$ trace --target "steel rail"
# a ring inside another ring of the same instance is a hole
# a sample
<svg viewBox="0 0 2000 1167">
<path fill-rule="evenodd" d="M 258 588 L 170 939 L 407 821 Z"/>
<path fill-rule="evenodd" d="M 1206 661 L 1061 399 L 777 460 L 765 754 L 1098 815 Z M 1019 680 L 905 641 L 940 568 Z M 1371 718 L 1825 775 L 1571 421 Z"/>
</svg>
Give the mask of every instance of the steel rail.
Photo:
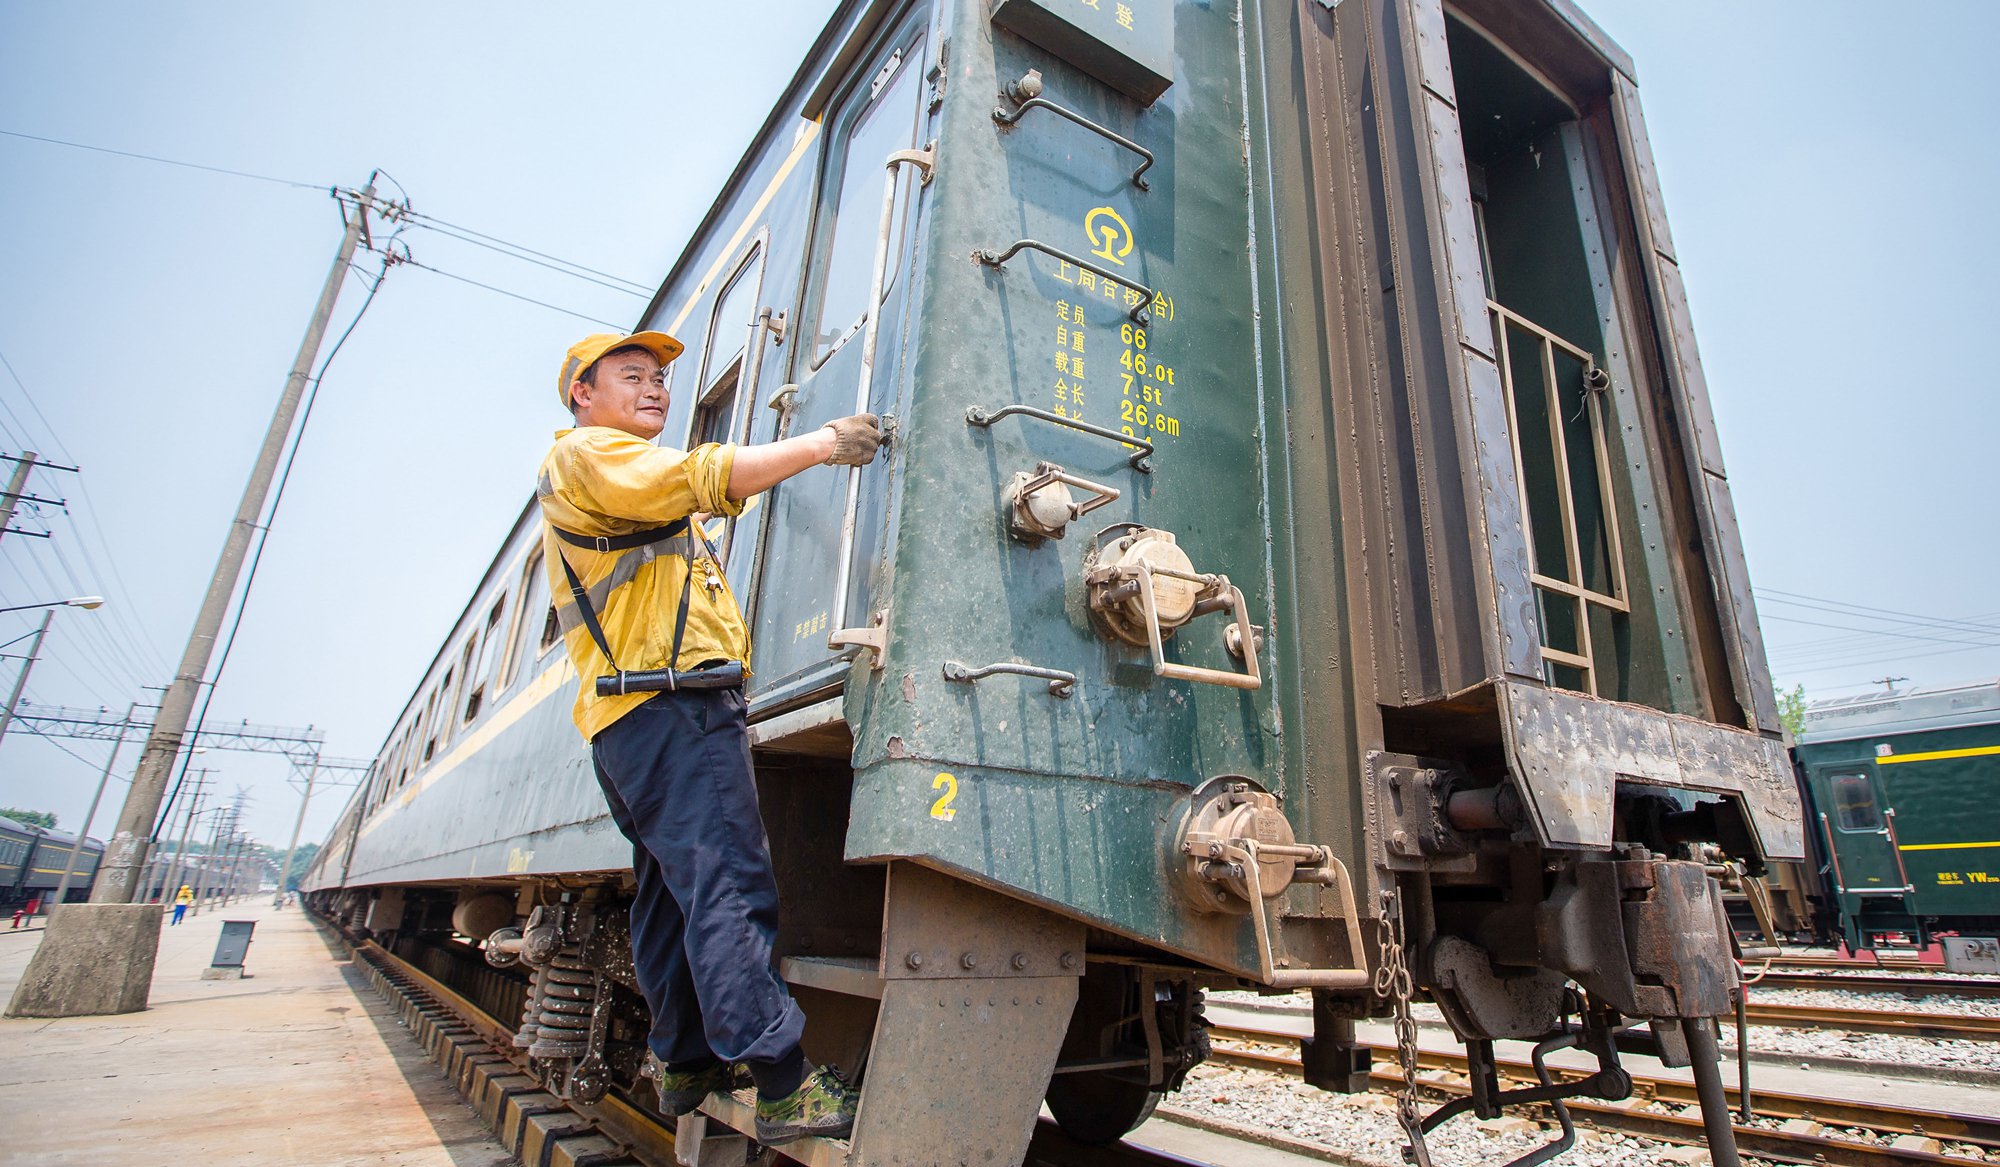
<svg viewBox="0 0 2000 1167">
<path fill-rule="evenodd" d="M 1761 1089 L 1754 1092 L 1753 1107 L 1756 1116 L 1776 1120 L 1802 1119 L 1834 1126 L 1851 1126 L 1893 1134 L 1921 1134 L 1942 1140 L 2000 1147 L 2000 1118 L 1916 1109 L 1892 1105 L 1788 1094 Z M 1300 1059 L 1247 1048 L 1217 1045 L 1212 1061 L 1293 1074 L 1301 1072 Z M 1634 1075 L 1634 1098 L 1691 1107 L 1697 1101 L 1693 1083 Z M 1566 1101 L 1571 1108 L 1590 1115 L 1592 1125 L 1623 1130 L 1625 1119 L 1664 1120 L 1676 1117 L 1631 1111 L 1630 1105 L 1571 1099 Z M 1247 1026 L 1210 1026 L 1210 1037 L 1297 1047 L 1298 1035 Z M 1419 1050 L 1419 1070 L 1463 1075 L 1468 1072 L 1466 1055 L 1447 1051 Z M 1362 1043 L 1382 1056 L 1370 1078 L 1376 1089 L 1392 1090 L 1402 1083 L 1394 1067 L 1394 1046 Z M 1504 1078 L 1530 1084 L 1538 1083 L 1531 1063 L 1503 1058 L 1497 1064 Z M 1896 1157 L 1866 1160 L 1871 1164 L 1925 1162 L 1969 1163 L 1974 1160 L 1897 1151 Z M 1446 1093 L 1465 1094 L 1470 1087 L 1422 1078 L 1419 1084 Z M 1848 1142 L 1811 1136 L 1795 1136 L 1816 1141 L 1800 1144 L 1811 1149 L 1792 1161 L 1811 1162 L 1823 1141 Z M 1559 1082 L 1589 1076 L 1585 1070 L 1552 1066 L 1550 1070 Z M 1688 1138 L 1674 1141 L 1701 1142 L 1699 1116 L 1686 1119 Z M 1747 1132 L 1767 1141 L 1782 1132 L 1737 1126 L 1740 1143 Z M 1742 1142 L 1745 1153 L 1767 1155 Z M 1861 1161 L 1829 1158 L 1829 1164 Z M 1741 1104 L 1735 1090 L 1729 1090 L 1729 1098 Z M 1867 1151 L 1890 1150 L 1867 1145 Z"/>
<path fill-rule="evenodd" d="M 1857 969 L 1874 971 L 1905 970 L 1919 972 L 1937 972 L 1943 970 L 1943 964 L 1936 962 L 1928 962 L 1916 956 L 1882 956 L 1879 950 L 1874 950 L 1874 961 L 1870 963 L 1830 956 L 1817 956 L 1800 954 L 1780 956 L 1771 962 L 1774 968 L 1809 969 Z"/>
<path fill-rule="evenodd" d="M 1986 1041 L 2000 1040 L 2000 1018 L 1958 1014 L 1938 1014 L 1759 1003 L 1753 996 L 1748 1005 L 1749 1024 L 1799 1028 L 1835 1029 L 1855 1032 L 1910 1036 L 1938 1039 Z"/>
<path fill-rule="evenodd" d="M 1978 999 L 2000 998 L 2000 981 L 1961 976 L 1901 976 L 1872 973 L 1857 975 L 1841 975 L 1823 972 L 1781 971 L 1774 970 L 1753 981 L 1752 992 L 1760 988 L 1845 991 L 1864 993 L 1895 993 L 1913 997 L 1936 996 L 1959 996 Z"/>
</svg>

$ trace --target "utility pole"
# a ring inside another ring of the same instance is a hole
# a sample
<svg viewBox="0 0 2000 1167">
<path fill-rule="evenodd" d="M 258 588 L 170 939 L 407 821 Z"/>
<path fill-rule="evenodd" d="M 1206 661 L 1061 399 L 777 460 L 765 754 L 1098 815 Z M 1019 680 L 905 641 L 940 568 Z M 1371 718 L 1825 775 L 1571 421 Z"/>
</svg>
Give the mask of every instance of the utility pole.
<svg viewBox="0 0 2000 1167">
<path fill-rule="evenodd" d="M 162 882 L 161 903 L 166 904 L 179 889 L 186 866 L 193 824 L 203 797 L 210 768 L 203 767 L 194 771 L 195 781 L 189 795 L 181 837 L 171 865 L 168 869 L 168 878 Z"/>
<path fill-rule="evenodd" d="M 257 867 L 250 855 L 250 848 L 255 846 L 257 841 L 250 836 L 250 831 L 244 831 L 236 843 L 236 867 L 230 868 L 230 895 L 221 903 L 229 903 L 240 895 L 248 899 L 251 890 L 244 886 L 244 867 Z"/>
<path fill-rule="evenodd" d="M 143 751 L 135 779 L 105 858 L 107 866 L 92 895 L 93 904 L 129 904 L 134 894 L 133 879 L 144 862 L 147 843 L 220 632 L 334 308 L 375 198 L 372 180 L 358 198 L 252 471 L 179 667 L 166 692 Z"/>
<path fill-rule="evenodd" d="M 128 709 L 125 724 L 121 726 L 97 786 L 76 842 L 73 846 L 52 902 L 57 905 L 62 904 L 73 877 L 78 856 L 83 847 L 124 740 L 126 731 L 139 704 L 135 702 Z"/>
<path fill-rule="evenodd" d="M 133 905 L 154 826 L 224 622 L 330 320 L 376 198 L 373 176 L 357 197 L 338 192 L 346 227 L 246 485 L 178 668 L 162 700 L 104 858 L 104 866 L 85 911 L 67 911 L 46 931 L 7 1009 L 8 1015 L 50 1017 L 132 1012 L 146 1008 L 159 939 L 159 908 Z"/>
<path fill-rule="evenodd" d="M 0 498 L 0 538 L 4 536 L 11 524 L 19 500 L 25 496 L 26 486 L 31 472 L 39 457 L 34 451 L 25 451 L 19 458 L 7 486 L 4 498 Z"/>
<path fill-rule="evenodd" d="M 1885 685 L 1885 692 L 1894 693 L 1894 686 L 1899 682 L 1908 680 L 1908 677 L 1886 676 L 1883 678 L 1877 679 L 1874 683 Z"/>
<path fill-rule="evenodd" d="M 0 740 L 4 739 L 7 730 L 12 722 L 31 670 L 37 659 L 44 639 L 53 619 L 55 610 L 52 606 L 46 612 L 36 633 L 28 655 L 18 675 L 4 711 L 0 716 Z"/>
<path fill-rule="evenodd" d="M 219 805 L 214 810 L 215 822 L 208 847 L 199 870 L 199 880 L 195 889 L 195 901 L 190 915 L 199 915 L 207 899 L 215 889 L 215 880 L 217 873 L 217 860 L 225 835 L 225 829 L 233 830 L 234 824 L 233 808 Z"/>
<path fill-rule="evenodd" d="M 275 897 L 275 906 L 281 909 L 284 905 L 290 871 L 296 853 L 304 819 L 309 805 L 318 768 L 318 758 L 316 754 L 306 775 L 305 786 L 299 809 L 284 860 L 277 877 L 277 887 Z"/>
<path fill-rule="evenodd" d="M 236 882 L 240 864 L 242 836 L 233 823 L 231 833 L 225 844 L 224 855 L 225 859 L 220 902 L 218 906 L 225 907 L 231 903 L 235 892 Z"/>
</svg>

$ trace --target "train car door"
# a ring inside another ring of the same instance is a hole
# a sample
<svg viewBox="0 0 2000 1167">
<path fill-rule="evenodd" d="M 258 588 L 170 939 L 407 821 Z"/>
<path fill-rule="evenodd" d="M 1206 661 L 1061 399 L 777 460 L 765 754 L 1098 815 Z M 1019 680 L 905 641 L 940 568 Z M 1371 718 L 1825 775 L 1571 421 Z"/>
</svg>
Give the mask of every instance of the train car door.
<svg viewBox="0 0 2000 1167">
<path fill-rule="evenodd" d="M 926 30 L 918 12 L 898 20 L 859 66 L 832 110 L 796 343 L 789 343 L 796 394 L 790 399 L 787 431 L 798 435 L 855 411 L 858 401 L 877 414 L 889 413 L 903 347 L 903 318 L 913 270 L 912 226 L 921 188 L 910 167 L 898 167 L 894 189 L 886 189 L 889 155 L 918 146 L 925 110 Z M 870 582 L 887 502 L 890 457 L 887 453 L 857 475 L 845 469 L 814 471 L 771 492 L 755 606 L 752 699 L 767 706 L 788 704 L 838 684 L 848 665 L 827 644 L 831 631 L 870 623 Z M 862 386 L 864 343 L 872 330 L 876 342 L 867 386 Z M 879 254 L 884 273 L 881 300 L 868 303 Z M 893 207 L 888 234 L 881 233 L 885 197 Z"/>
<path fill-rule="evenodd" d="M 1834 880 L 1851 915 L 1867 910 L 1858 897 L 1877 896 L 1903 896 L 1910 892 L 1888 818 L 1893 812 L 1886 802 L 1872 761 L 1824 765 L 1811 779 L 1819 826 L 1831 856 Z"/>
</svg>

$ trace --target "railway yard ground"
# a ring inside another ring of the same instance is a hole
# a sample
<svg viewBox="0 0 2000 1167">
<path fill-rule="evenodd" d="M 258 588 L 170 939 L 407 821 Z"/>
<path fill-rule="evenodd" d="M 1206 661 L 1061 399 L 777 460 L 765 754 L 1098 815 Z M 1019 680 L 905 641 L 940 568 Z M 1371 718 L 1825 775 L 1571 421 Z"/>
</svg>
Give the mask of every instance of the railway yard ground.
<svg viewBox="0 0 2000 1167">
<path fill-rule="evenodd" d="M 0 1161 L 15 1167 L 254 1163 L 274 1167 L 494 1167 L 514 1161 L 411 1039 L 396 1011 L 372 990 L 303 911 L 258 901 L 207 912 L 163 931 L 149 1009 L 133 1014 L 62 1019 L 0 1019 L 0 1099 Z M 225 918 L 257 921 L 243 980 L 203 980 Z M 0 1000 L 10 996 L 41 936 L 0 933 Z"/>
<path fill-rule="evenodd" d="M 499 1167 L 527 1150 L 533 1162 L 660 1163 L 664 1138 L 621 1139 L 617 1121 L 588 1127 L 538 1092 L 487 1039 L 504 1035 L 408 966 L 369 945 L 356 952 L 303 912 L 258 903 L 207 913 L 164 931 L 150 1009 L 140 1014 L 58 1020 L 0 1019 L 0 1036 L 10 1053 L 0 1083 L 6 1101 L 2 1161 L 11 1164 L 153 1164 L 161 1162 Z M 1847 1167 L 1933 1167 L 2000 1162 L 2000 979 L 1849 979 L 1787 970 L 1751 992 L 1753 1119 L 1737 1121 L 1747 1160 Z M 1217 1055 L 1119 1149 L 1082 1149 L 1046 1128 L 1037 1137 L 1028 1162 L 1054 1167 L 1109 1163 L 1295 1167 L 1327 1161 L 1357 1167 L 1397 1167 L 1402 1161 L 1392 1095 L 1399 1079 L 1388 1026 L 1361 1024 L 1359 1038 L 1376 1046 L 1374 1093 L 1327 1095 L 1298 1079 L 1296 1037 L 1311 1030 L 1306 998 L 1216 994 L 1208 1006 Z M 1626 1103 L 1573 1103 L 1578 1142 L 1559 1162 L 1585 1167 L 1687 1167 L 1707 1163 L 1687 1073 L 1628 1054 L 1636 1095 Z M 1496 1167 L 1556 1137 L 1554 1113 L 1537 1107 L 1484 1122 L 1463 1116 L 1431 1135 L 1438 1167 Z M 1420 1004 L 1420 1077 L 1430 1106 L 1464 1091 L 1463 1049 Z M 257 921 L 244 980 L 202 980 L 224 918 Z M 10 994 L 40 934 L 0 936 L 0 994 Z M 1551 1056 L 1551 1067 L 1587 1069 L 1586 1060 L 1567 1050 Z M 1526 1062 L 1525 1044 L 1499 1043 L 1500 1062 Z M 839 1163 L 841 1146 L 827 1143 L 808 1159 Z M 513 1126 L 505 1139 L 489 1130 L 493 1117 Z"/>
</svg>

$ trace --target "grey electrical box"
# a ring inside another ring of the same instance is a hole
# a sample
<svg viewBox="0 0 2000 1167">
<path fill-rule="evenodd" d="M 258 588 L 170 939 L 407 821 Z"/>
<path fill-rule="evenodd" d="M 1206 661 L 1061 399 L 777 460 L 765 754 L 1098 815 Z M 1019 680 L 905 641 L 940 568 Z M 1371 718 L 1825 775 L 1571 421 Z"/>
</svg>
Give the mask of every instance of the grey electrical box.
<svg viewBox="0 0 2000 1167">
<path fill-rule="evenodd" d="M 1949 972 L 1986 974 L 2000 973 L 2000 940 L 1988 937 L 1947 937 L 1943 941 L 1945 967 Z"/>
<path fill-rule="evenodd" d="M 242 968 L 255 926 L 255 920 L 226 920 L 223 924 L 221 935 L 210 966 L 217 968 Z"/>
<path fill-rule="evenodd" d="M 1123 93 L 1149 106 L 1171 86 L 1174 43 L 1174 0 L 992 0 L 991 22 L 1025 39 Z"/>
</svg>

